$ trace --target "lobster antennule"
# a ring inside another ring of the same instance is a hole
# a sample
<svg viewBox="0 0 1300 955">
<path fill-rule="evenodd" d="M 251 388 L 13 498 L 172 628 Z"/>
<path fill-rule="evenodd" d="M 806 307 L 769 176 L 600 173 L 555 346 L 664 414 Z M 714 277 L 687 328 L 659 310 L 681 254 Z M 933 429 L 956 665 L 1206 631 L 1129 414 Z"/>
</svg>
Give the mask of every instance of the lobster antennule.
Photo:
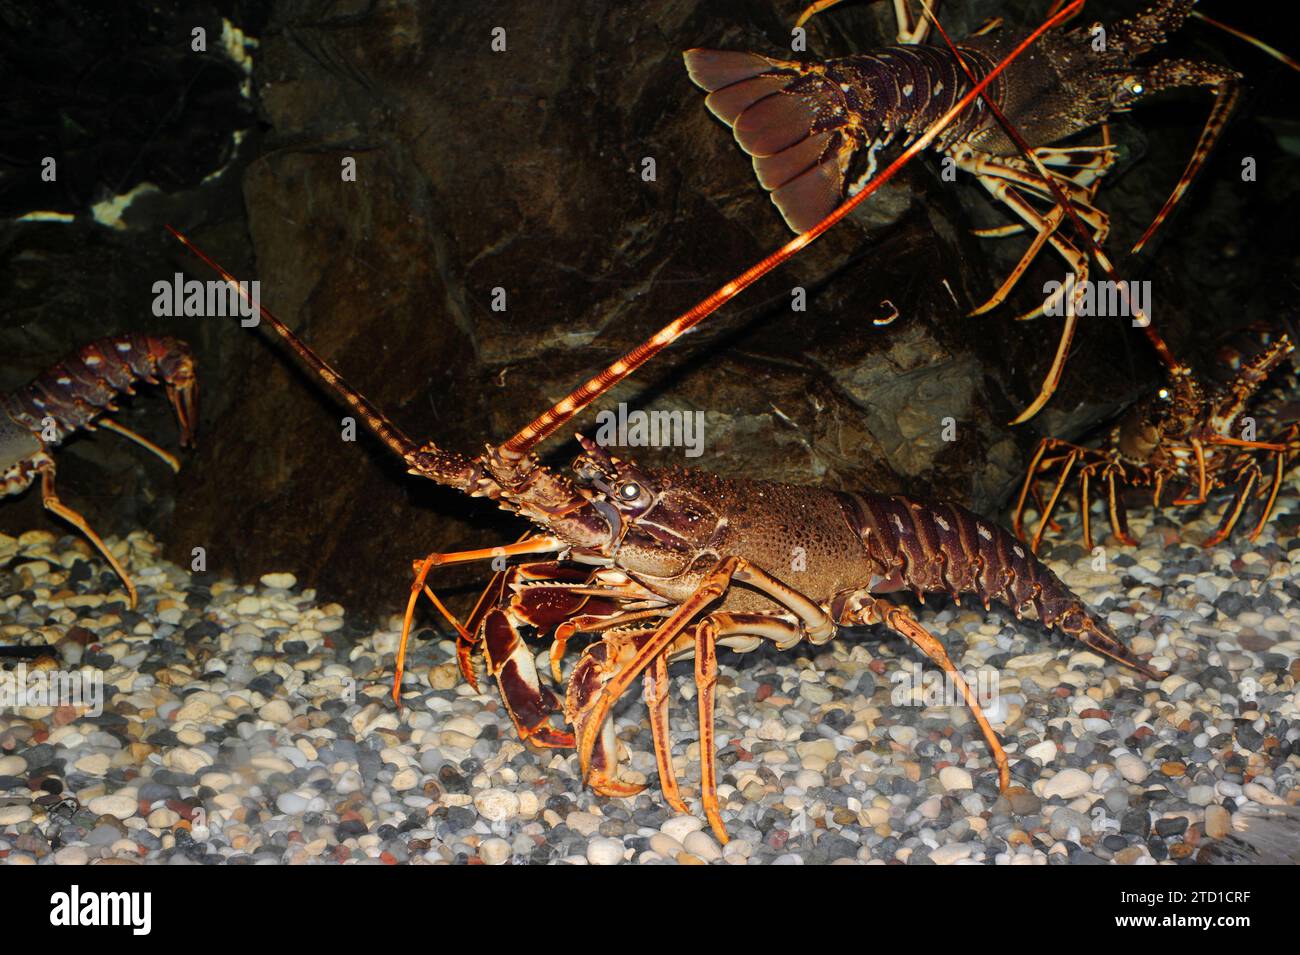
<svg viewBox="0 0 1300 955">
<path fill-rule="evenodd" d="M 796 237 L 672 321 L 652 337 L 573 391 L 518 432 L 497 449 L 504 458 L 517 461 L 597 399 L 609 391 L 688 330 L 703 321 L 742 291 L 784 262 L 847 216 L 860 204 L 891 179 L 913 158 L 928 147 L 1013 62 L 1044 34 L 1082 8 L 1084 0 L 1073 1 L 1030 33 L 1013 49 L 977 84 L 860 191 L 811 228 Z"/>
</svg>

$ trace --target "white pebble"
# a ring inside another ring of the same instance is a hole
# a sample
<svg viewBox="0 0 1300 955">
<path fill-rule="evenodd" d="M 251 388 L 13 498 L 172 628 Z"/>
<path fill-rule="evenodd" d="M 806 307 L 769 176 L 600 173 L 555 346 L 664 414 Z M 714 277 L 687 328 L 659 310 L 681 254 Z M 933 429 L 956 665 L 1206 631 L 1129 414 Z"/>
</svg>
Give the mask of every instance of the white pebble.
<svg viewBox="0 0 1300 955">
<path fill-rule="evenodd" d="M 33 813 L 30 805 L 24 804 L 6 806 L 0 806 L 0 827 L 19 824 L 31 820 Z"/>
<path fill-rule="evenodd" d="M 972 843 L 952 843 L 930 850 L 929 857 L 936 865 L 949 865 L 969 857 L 973 849 Z"/>
<path fill-rule="evenodd" d="M 277 698 L 268 702 L 258 711 L 258 715 L 265 721 L 281 725 L 288 723 L 293 718 L 292 709 L 286 700 Z"/>
<path fill-rule="evenodd" d="M 589 837 L 597 833 L 601 824 L 604 820 L 600 817 L 588 812 L 578 810 L 571 812 L 565 817 L 565 824 L 572 829 L 585 837 Z"/>
<path fill-rule="evenodd" d="M 514 792 L 500 788 L 493 788 L 478 793 L 474 798 L 474 805 L 481 816 L 492 822 L 503 821 L 517 815 L 519 810 L 519 798 Z"/>
<path fill-rule="evenodd" d="M 1058 751 L 1057 745 L 1052 740 L 1045 740 L 1026 749 L 1026 755 L 1036 760 L 1042 765 L 1046 765 L 1051 762 L 1056 758 Z"/>
<path fill-rule="evenodd" d="M 97 815 L 111 815 L 120 819 L 126 819 L 135 815 L 138 809 L 138 802 L 134 792 L 127 792 L 100 796 L 90 800 L 88 806 L 91 812 Z"/>
<path fill-rule="evenodd" d="M 27 765 L 26 761 L 23 757 L 14 755 L 0 757 L 0 775 L 20 776 L 25 770 Z"/>
<path fill-rule="evenodd" d="M 687 815 L 676 815 L 664 822 L 659 830 L 684 845 L 686 837 L 692 832 L 700 830 L 704 824 L 702 820 L 696 817 Z"/>
<path fill-rule="evenodd" d="M 950 765 L 940 770 L 939 780 L 945 791 L 951 792 L 961 790 L 968 790 L 973 788 L 972 778 L 969 772 L 959 767 Z"/>
<path fill-rule="evenodd" d="M 511 845 L 506 840 L 499 838 L 490 838 L 483 841 L 479 848 L 479 854 L 484 863 L 491 865 L 501 865 L 509 861 L 512 853 Z"/>
<path fill-rule="evenodd" d="M 616 865 L 621 863 L 624 859 L 625 850 L 622 842 L 611 838 L 597 837 L 588 843 L 586 855 L 587 861 L 594 865 Z"/>
<path fill-rule="evenodd" d="M 1144 761 L 1130 754 L 1122 754 L 1115 759 L 1116 767 L 1125 780 L 1131 783 L 1142 783 L 1150 773 L 1150 769 Z"/>
<path fill-rule="evenodd" d="M 292 589 L 297 583 L 296 577 L 292 573 L 282 572 L 274 572 L 262 575 L 260 581 L 263 586 L 276 589 Z"/>
<path fill-rule="evenodd" d="M 1069 799 L 1086 793 L 1092 785 L 1092 778 L 1090 774 L 1076 768 L 1069 768 L 1061 771 L 1047 781 L 1043 791 L 1043 798 L 1049 798 L 1059 796 Z"/>
<path fill-rule="evenodd" d="M 708 833 L 702 830 L 698 830 L 688 834 L 682 844 L 686 851 L 706 861 L 714 861 L 722 857 L 722 850 L 714 838 Z"/>
<path fill-rule="evenodd" d="M 101 753 L 92 753 L 78 759 L 74 765 L 77 770 L 91 776 L 104 776 L 108 771 L 112 762 L 108 755 Z"/>
</svg>

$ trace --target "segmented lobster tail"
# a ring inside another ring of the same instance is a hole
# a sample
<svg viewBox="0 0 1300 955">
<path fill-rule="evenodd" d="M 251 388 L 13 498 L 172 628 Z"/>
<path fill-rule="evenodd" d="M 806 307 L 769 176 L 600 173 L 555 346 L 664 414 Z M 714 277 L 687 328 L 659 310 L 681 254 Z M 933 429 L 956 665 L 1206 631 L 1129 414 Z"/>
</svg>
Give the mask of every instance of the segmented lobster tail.
<svg viewBox="0 0 1300 955">
<path fill-rule="evenodd" d="M 696 49 L 683 54 L 691 80 L 708 92 L 706 107 L 731 128 L 739 145 L 751 156 L 757 177 L 793 231 L 803 233 L 829 215 L 847 196 L 855 194 L 874 172 L 874 152 L 901 132 L 915 137 L 931 126 L 966 94 L 971 85 L 950 50 L 921 46 L 895 46 L 816 64 L 782 61 L 750 53 Z M 938 137 L 933 146 L 940 150 L 988 118 L 982 101 L 977 103 Z M 995 63 L 978 50 L 962 49 L 977 80 L 988 74 Z M 989 95 L 1001 98 L 1001 81 L 995 81 Z M 856 160 L 862 160 L 860 168 L 850 168 Z"/>
<path fill-rule="evenodd" d="M 1154 680 L 1166 676 L 1140 661 L 1101 620 L 1097 619 L 1068 587 L 1009 532 L 958 505 L 924 503 L 901 496 L 855 494 L 845 496 L 853 520 L 872 559 L 887 570 L 883 578 L 872 583 L 872 592 L 911 590 L 922 598 L 928 593 L 945 593 L 959 601 L 962 594 L 975 594 L 987 608 L 994 601 L 1009 606 L 1018 618 L 1033 606 L 1043 624 L 1072 636 L 1097 652 L 1119 662 Z"/>
<path fill-rule="evenodd" d="M 197 383 L 194 358 L 187 343 L 173 337 L 138 334 L 123 334 L 92 341 L 4 399 L 4 408 L 13 420 L 43 437 L 47 449 L 61 444 L 72 432 L 90 426 L 104 412 L 115 410 L 114 400 L 123 394 L 133 394 L 136 383 L 165 384 L 179 420 L 182 446 L 192 444 L 197 423 Z"/>
</svg>

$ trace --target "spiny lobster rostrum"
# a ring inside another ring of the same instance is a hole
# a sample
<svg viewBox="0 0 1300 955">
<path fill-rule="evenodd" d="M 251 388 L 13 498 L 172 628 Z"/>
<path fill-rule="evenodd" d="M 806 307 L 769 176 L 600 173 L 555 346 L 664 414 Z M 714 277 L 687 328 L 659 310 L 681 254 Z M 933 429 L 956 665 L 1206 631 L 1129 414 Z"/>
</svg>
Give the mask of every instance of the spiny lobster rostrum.
<svg viewBox="0 0 1300 955">
<path fill-rule="evenodd" d="M 506 441 L 472 457 L 413 442 L 264 307 L 263 320 L 408 468 L 410 473 L 492 502 L 531 521 L 538 531 L 511 545 L 425 557 L 420 563 L 409 595 L 394 691 L 399 703 L 404 649 L 415 605 L 425 586 L 432 567 L 499 557 L 542 555 L 499 573 L 468 621 L 460 630 L 463 667 L 472 681 L 471 653 L 481 650 L 520 735 L 546 747 L 577 746 L 583 780 L 602 795 L 630 795 L 642 788 L 619 779 L 611 708 L 636 678 L 643 677 L 662 787 L 672 807 L 686 813 L 670 757 L 667 711 L 668 661 L 693 654 L 698 691 L 702 803 L 717 837 L 727 839 L 716 792 L 713 707 L 719 645 L 747 651 L 767 639 L 781 647 L 826 642 L 842 627 L 881 623 L 908 639 L 946 671 L 972 710 L 998 768 L 1000 785 L 1009 783 L 1009 762 L 991 726 L 939 640 L 924 629 L 911 613 L 880 595 L 896 592 L 974 596 L 1007 605 L 1018 615 L 1033 607 L 1041 620 L 1152 680 L 1163 676 L 1137 659 L 1063 583 L 1005 530 L 954 504 L 929 504 L 899 496 L 860 494 L 720 477 L 688 469 L 641 469 L 584 439 L 571 477 L 542 466 L 532 449 L 702 318 L 704 303 L 601 372 Z M 572 670 L 563 704 L 540 680 L 524 636 L 529 626 L 557 637 L 556 662 L 567 638 L 577 633 L 598 635 Z M 236 287 L 236 279 L 173 229 L 190 249 Z"/>
<path fill-rule="evenodd" d="M 160 457 L 174 470 L 180 469 L 176 457 L 115 421 L 101 416 L 118 411 L 115 401 L 123 394 L 133 395 L 135 383 L 164 384 L 178 421 L 182 447 L 192 444 L 197 422 L 197 383 L 194 359 L 186 342 L 166 336 L 123 334 L 91 342 L 18 390 L 0 396 L 0 497 L 21 494 L 40 476 L 44 507 L 75 526 L 107 560 L 127 591 L 131 608 L 136 605 L 137 591 L 123 567 L 83 517 L 58 498 L 55 486 L 56 467 L 52 454 L 73 432 L 101 427 L 124 436 Z"/>
<path fill-rule="evenodd" d="M 1265 344 L 1249 357 L 1239 356 L 1234 373 L 1227 381 L 1205 385 L 1186 367 L 1174 368 L 1163 388 L 1137 404 L 1113 428 L 1098 449 L 1051 438 L 1042 439 L 1031 462 L 1013 515 L 1013 529 L 1022 536 L 1023 513 L 1031 493 L 1037 499 L 1040 520 L 1029 546 L 1035 553 L 1067 482 L 1077 468 L 1082 536 L 1087 549 L 1093 546 L 1089 491 L 1093 481 L 1103 487 L 1113 535 L 1122 544 L 1136 545 L 1128 527 L 1123 491 L 1130 487 L 1150 487 L 1153 507 L 1159 509 L 1166 488 L 1176 493 L 1173 505 L 1203 505 L 1213 491 L 1226 487 L 1236 488 L 1216 532 L 1203 542 L 1212 547 L 1228 538 L 1255 494 L 1265 497 L 1249 539 L 1258 537 L 1272 512 L 1287 467 L 1300 452 L 1300 424 L 1283 424 L 1263 440 L 1258 439 L 1256 422 L 1248 413 L 1257 392 L 1295 349 L 1288 334 L 1271 335 Z M 1057 478 L 1045 503 L 1040 499 L 1039 484 L 1055 473 Z M 1264 474 L 1261 458 L 1269 469 L 1267 484 L 1261 484 Z"/>
<path fill-rule="evenodd" d="M 1192 15 L 1196 0 L 1159 0 L 1139 14 L 1104 29 L 1100 24 L 1049 33 L 989 87 L 986 98 L 949 126 L 930 145 L 977 181 L 1024 225 L 988 230 L 985 235 L 1009 235 L 1028 227 L 1035 237 L 1005 282 L 975 315 L 1001 304 L 1046 243 L 1065 259 L 1072 275 L 1041 307 L 1022 317 L 1031 318 L 1049 308 L 1066 316 L 1055 358 L 1037 398 L 1016 420 L 1026 421 L 1048 400 L 1059 380 L 1076 323 L 1073 305 L 1061 301 L 1071 289 L 1076 299 L 1087 286 L 1089 248 L 1095 249 L 1108 275 L 1114 271 L 1098 250 L 1110 230 L 1107 215 L 1093 204 L 1096 185 L 1118 158 L 1106 134 L 1100 144 L 1054 145 L 1097 127 L 1155 93 L 1198 86 L 1213 91 L 1215 103 L 1191 158 L 1173 192 L 1133 250 L 1141 249 L 1185 192 L 1219 136 L 1240 95 L 1240 75 L 1229 68 L 1199 60 L 1167 59 L 1140 66 L 1139 59 L 1162 43 Z M 753 159 L 755 173 L 792 230 L 803 233 L 874 177 L 878 154 L 896 140 L 909 142 L 926 130 L 1022 39 L 995 24 L 948 46 L 922 46 L 932 24 L 930 16 L 917 21 L 905 0 L 895 0 L 900 44 L 826 61 L 786 61 L 753 53 L 696 49 L 684 53 L 691 80 L 708 92 L 707 107 L 732 129 L 739 144 Z M 1077 244 L 1060 228 L 1067 216 L 1078 222 L 1084 241 Z M 819 0 L 798 22 L 838 2 Z"/>
</svg>

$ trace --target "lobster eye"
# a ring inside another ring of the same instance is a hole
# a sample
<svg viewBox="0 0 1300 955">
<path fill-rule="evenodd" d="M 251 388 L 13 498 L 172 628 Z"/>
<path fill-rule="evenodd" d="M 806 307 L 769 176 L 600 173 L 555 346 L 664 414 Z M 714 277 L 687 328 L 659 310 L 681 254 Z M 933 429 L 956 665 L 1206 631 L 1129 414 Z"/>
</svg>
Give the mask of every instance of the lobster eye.
<svg viewBox="0 0 1300 955">
<path fill-rule="evenodd" d="M 1143 83 L 1134 77 L 1124 81 L 1119 87 L 1114 95 L 1114 101 L 1117 107 L 1126 107 L 1144 94 L 1146 89 Z"/>
<path fill-rule="evenodd" d="M 620 498 L 625 501 L 630 502 L 637 500 L 641 494 L 641 488 L 636 482 L 630 482 L 621 486 L 618 491 Z"/>
</svg>

